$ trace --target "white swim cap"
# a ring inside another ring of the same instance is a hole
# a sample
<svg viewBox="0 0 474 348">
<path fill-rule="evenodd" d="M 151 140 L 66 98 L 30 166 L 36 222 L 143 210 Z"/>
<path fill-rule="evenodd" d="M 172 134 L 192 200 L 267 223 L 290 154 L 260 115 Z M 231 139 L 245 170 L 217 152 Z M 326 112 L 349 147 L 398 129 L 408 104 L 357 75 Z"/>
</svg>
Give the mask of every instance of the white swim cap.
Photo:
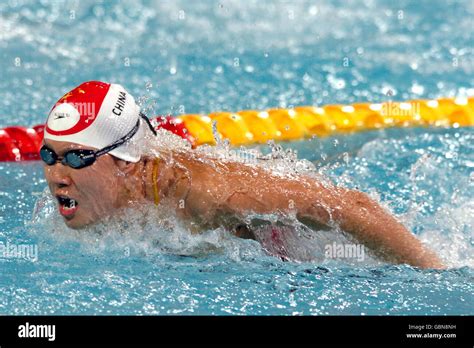
<svg viewBox="0 0 474 348">
<path fill-rule="evenodd" d="M 54 105 L 48 117 L 44 132 L 44 138 L 59 141 L 69 142 L 101 149 L 128 135 L 139 122 L 138 130 L 130 140 L 109 152 L 113 156 L 126 161 L 135 162 L 139 161 L 141 152 L 139 139 L 144 136 L 144 123 L 140 116 L 140 109 L 131 95 L 120 85 L 94 81 L 90 81 L 82 84 L 66 94 Z"/>
</svg>

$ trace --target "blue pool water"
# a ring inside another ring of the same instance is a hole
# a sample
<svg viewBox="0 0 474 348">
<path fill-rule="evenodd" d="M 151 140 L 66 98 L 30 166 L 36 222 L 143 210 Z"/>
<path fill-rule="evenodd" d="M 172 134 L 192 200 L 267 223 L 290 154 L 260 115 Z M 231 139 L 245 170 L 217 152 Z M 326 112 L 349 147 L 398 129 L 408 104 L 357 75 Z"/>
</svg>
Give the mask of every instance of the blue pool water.
<svg viewBox="0 0 474 348">
<path fill-rule="evenodd" d="M 308 262 L 285 262 L 265 254 L 256 242 L 232 238 L 219 230 L 206 232 L 204 236 L 190 237 L 180 227 L 168 230 L 157 224 L 140 230 L 131 217 L 130 227 L 113 224 L 103 227 L 102 236 L 75 233 L 65 228 L 46 193 L 41 163 L 0 163 L 0 243 L 36 245 L 38 249 L 37 260 L 0 258 L 0 314 L 413 314 L 472 314 L 474 286 L 474 134 L 472 128 L 455 129 L 397 129 L 294 142 L 282 145 L 298 151 L 299 157 L 313 162 L 318 170 L 340 184 L 359 189 L 378 199 L 451 267 L 447 271 L 420 270 L 404 265 L 391 265 L 373 261 L 355 265 L 340 261 Z M 163 1 L 28 1 L 12 0 L 0 3 L 0 126 L 42 124 L 53 102 L 66 91 L 84 81 L 95 79 L 121 83 L 135 96 L 148 96 L 150 114 L 208 113 L 212 111 L 340 103 L 474 95 L 473 21 L 474 7 L 472 1 L 355 1 L 309 2 L 223 1 L 219 2 Z"/>
</svg>

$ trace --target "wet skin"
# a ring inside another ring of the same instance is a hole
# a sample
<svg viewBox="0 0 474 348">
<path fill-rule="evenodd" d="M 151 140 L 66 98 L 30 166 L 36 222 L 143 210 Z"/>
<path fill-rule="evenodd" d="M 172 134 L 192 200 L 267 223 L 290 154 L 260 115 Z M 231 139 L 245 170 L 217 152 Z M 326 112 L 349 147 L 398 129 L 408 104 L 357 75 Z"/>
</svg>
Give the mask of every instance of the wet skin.
<svg viewBox="0 0 474 348">
<path fill-rule="evenodd" d="M 388 212 L 362 192 L 320 183 L 313 178 L 303 176 L 295 177 L 281 177 L 259 168 L 237 163 L 224 163 L 189 151 L 185 153 L 162 153 L 157 167 L 158 171 L 157 184 L 160 202 L 175 208 L 178 217 L 188 222 L 191 232 L 198 232 L 204 229 L 224 226 L 245 238 L 252 238 L 252 232 L 243 222 L 246 215 L 251 212 L 260 214 L 285 213 L 292 212 L 302 222 L 311 227 L 326 227 L 337 224 L 363 244 L 388 261 L 398 263 L 405 263 L 424 268 L 443 268 L 442 263 L 435 254 L 423 246 L 420 241 Z M 60 163 L 50 166 L 45 165 L 45 175 L 51 192 L 58 200 L 59 207 L 68 226 L 78 230 L 137 202 L 153 202 L 154 196 L 152 177 L 154 159 L 143 158 L 137 163 L 125 162 L 107 154 L 98 158 L 93 165 L 80 169 L 74 169 Z M 61 157 L 67 150 L 92 148 L 71 143 L 45 140 L 46 144 Z M 64 197 L 78 202 L 72 213 L 60 205 Z"/>
</svg>

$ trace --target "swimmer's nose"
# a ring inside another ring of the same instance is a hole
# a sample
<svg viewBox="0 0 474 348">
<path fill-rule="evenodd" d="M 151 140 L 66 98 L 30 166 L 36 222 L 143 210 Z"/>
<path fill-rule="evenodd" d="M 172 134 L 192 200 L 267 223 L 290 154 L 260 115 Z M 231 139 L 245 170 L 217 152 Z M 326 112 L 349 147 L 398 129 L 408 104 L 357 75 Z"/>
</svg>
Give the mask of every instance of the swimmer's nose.
<svg viewBox="0 0 474 348">
<path fill-rule="evenodd" d="M 51 182 L 57 186 L 59 188 L 61 188 L 69 186 L 72 184 L 72 180 L 70 176 L 69 176 L 67 172 L 67 168 L 59 168 L 64 166 L 60 164 L 53 166 L 56 168 L 51 168 L 50 174 L 50 178 Z"/>
</svg>

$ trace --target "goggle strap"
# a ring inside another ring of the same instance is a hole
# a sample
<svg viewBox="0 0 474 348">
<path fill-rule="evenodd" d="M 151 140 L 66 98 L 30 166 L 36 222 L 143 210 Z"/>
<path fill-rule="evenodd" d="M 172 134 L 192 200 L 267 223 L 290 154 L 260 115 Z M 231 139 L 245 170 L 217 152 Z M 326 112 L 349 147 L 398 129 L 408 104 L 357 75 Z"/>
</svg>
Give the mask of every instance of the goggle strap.
<svg viewBox="0 0 474 348">
<path fill-rule="evenodd" d="M 147 124 L 154 135 L 157 136 L 157 132 L 156 130 L 151 123 L 150 119 L 144 114 L 145 113 L 140 112 L 140 117 L 144 119 Z"/>
<path fill-rule="evenodd" d="M 104 154 L 113 150 L 123 144 L 129 140 L 135 135 L 139 128 L 140 123 L 140 119 L 139 119 L 133 129 L 126 135 L 110 145 L 103 148 L 95 153 L 96 157 L 98 157 Z"/>
</svg>

